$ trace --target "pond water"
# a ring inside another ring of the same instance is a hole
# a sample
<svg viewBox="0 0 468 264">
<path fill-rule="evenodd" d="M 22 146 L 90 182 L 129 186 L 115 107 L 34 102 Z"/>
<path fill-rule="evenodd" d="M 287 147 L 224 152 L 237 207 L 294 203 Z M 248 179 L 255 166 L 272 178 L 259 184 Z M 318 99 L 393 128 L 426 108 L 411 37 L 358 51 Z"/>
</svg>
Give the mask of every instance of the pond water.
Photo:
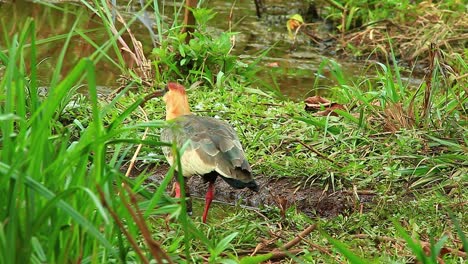
<svg viewBox="0 0 468 264">
<path fill-rule="evenodd" d="M 288 8 L 279 9 L 271 14 L 265 13 L 261 20 L 257 17 L 253 0 L 243 0 L 233 1 L 213 0 L 205 1 L 204 5 L 214 9 L 218 14 L 210 24 L 214 32 L 230 29 L 229 17 L 232 8 L 232 22 L 231 31 L 240 33 L 236 36 L 236 45 L 233 52 L 247 61 L 255 59 L 258 54 L 267 49 L 271 49 L 267 56 L 263 58 L 259 65 L 265 66 L 260 72 L 258 77 L 277 88 L 288 97 L 300 100 L 314 93 L 325 91 L 334 83 L 328 75 L 317 77 L 316 73 L 320 64 L 325 57 L 317 48 L 302 39 L 293 46 L 293 42 L 288 38 L 285 22 L 288 16 L 304 9 L 303 5 L 304 1 L 287 2 Z M 74 28 L 76 33 L 71 37 L 69 45 L 61 71 L 64 75 L 70 71 L 80 58 L 91 55 L 95 50 L 83 36 L 87 37 L 99 45 L 107 41 L 108 35 L 99 18 L 95 16 L 80 3 L 68 2 L 41 4 L 25 1 L 0 2 L 0 16 L 2 20 L 0 39 L 0 49 L 6 49 L 5 38 L 11 38 L 15 32 L 20 32 L 28 17 L 32 17 L 36 24 L 38 46 L 39 74 L 42 78 L 42 85 L 47 86 L 50 73 L 57 67 L 56 62 L 67 39 L 68 32 Z M 120 76 L 121 71 L 118 66 L 106 59 L 101 59 L 96 68 L 98 85 L 112 89 L 118 86 L 117 80 Z M 143 44 L 145 53 L 150 54 L 153 45 L 148 28 L 144 24 L 155 26 L 152 11 L 140 15 L 140 19 L 133 24 L 132 28 L 135 35 Z M 359 76 L 363 71 L 364 64 L 340 61 L 347 76 Z M 135 2 L 131 4 L 122 0 L 118 7 L 119 11 L 126 17 L 130 17 L 140 9 L 139 4 Z M 160 9 L 169 14 L 173 14 L 182 1 L 161 1 Z M 318 85 L 314 84 L 316 78 L 320 78 Z M 174 18 L 165 17 L 170 20 Z"/>
</svg>

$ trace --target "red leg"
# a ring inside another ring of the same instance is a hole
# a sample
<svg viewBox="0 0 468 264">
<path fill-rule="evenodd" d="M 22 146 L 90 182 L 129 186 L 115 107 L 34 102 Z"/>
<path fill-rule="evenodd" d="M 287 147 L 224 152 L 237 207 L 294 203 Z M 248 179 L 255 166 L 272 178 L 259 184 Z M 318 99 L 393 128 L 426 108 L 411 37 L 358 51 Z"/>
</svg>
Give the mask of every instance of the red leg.
<svg viewBox="0 0 468 264">
<path fill-rule="evenodd" d="M 184 178 L 185 192 L 186 198 L 188 198 L 186 202 L 187 213 L 190 215 L 192 215 L 192 202 L 190 192 L 190 190 L 187 183 L 187 178 Z M 179 182 L 177 181 L 175 181 L 173 187 L 174 192 L 175 190 L 175 198 L 181 198 L 181 187 Z"/>
<path fill-rule="evenodd" d="M 209 208 L 214 196 L 214 184 L 211 182 L 210 181 L 206 195 L 205 206 L 202 219 L 203 223 L 206 223 L 207 216 Z"/>
<path fill-rule="evenodd" d="M 175 190 L 175 198 L 180 198 L 181 196 L 181 192 L 180 185 L 178 181 L 177 180 L 174 184 Z"/>
</svg>

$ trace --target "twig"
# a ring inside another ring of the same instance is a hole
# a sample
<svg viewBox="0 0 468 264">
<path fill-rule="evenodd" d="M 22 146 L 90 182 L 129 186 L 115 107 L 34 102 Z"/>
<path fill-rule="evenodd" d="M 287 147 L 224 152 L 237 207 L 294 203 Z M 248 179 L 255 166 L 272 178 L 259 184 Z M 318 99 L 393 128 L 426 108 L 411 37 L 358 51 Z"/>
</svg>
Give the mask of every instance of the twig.
<svg viewBox="0 0 468 264">
<path fill-rule="evenodd" d="M 134 166 L 136 160 L 141 149 L 143 145 L 144 144 L 139 144 L 131 160 L 128 168 L 125 175 L 127 178 L 130 174 L 130 173 Z M 146 122 L 149 122 L 148 116 L 147 115 L 143 108 L 140 106 L 138 106 L 138 107 L 143 114 Z M 149 128 L 147 127 L 144 132 L 143 137 L 142 135 L 142 140 L 146 139 Z M 123 181 L 122 185 L 126 184 Z"/>
<path fill-rule="evenodd" d="M 332 253 L 329 249 L 318 245 L 310 242 L 311 241 L 304 240 L 313 248 L 314 248 L 320 252 L 325 254 L 334 259 L 336 263 L 345 263 L 342 261 L 340 261 L 337 255 Z"/>
<path fill-rule="evenodd" d="M 284 251 L 278 251 L 268 252 L 272 254 L 272 257 L 269 259 L 271 260 L 275 260 L 285 258 L 292 255 L 296 255 L 304 251 L 302 250 L 304 249 L 292 249 L 294 250 Z"/>
<path fill-rule="evenodd" d="M 232 32 L 232 24 L 234 9 L 235 3 L 236 5 L 236 0 L 234 0 L 231 6 L 231 7 L 228 19 L 228 24 L 229 32 Z M 234 34 L 232 34 L 230 38 L 231 42 L 231 47 L 229 51 L 228 50 L 228 54 L 230 54 L 235 46 L 236 42 L 236 35 Z"/>
<path fill-rule="evenodd" d="M 376 195 L 376 191 L 372 190 L 343 190 L 342 193 L 349 194 L 368 195 Z"/>
<path fill-rule="evenodd" d="M 256 12 L 257 18 L 261 19 L 259 18 L 261 18 L 261 14 L 263 7 L 263 5 L 262 0 L 254 0 L 255 5 L 256 9 Z"/>
<path fill-rule="evenodd" d="M 291 248 L 296 245 L 308 235 L 313 231 L 316 229 L 317 225 L 315 224 L 313 224 L 308 227 L 299 234 L 292 240 L 290 241 L 281 248 L 285 248 L 283 249 L 287 250 Z"/>
<path fill-rule="evenodd" d="M 185 40 L 186 44 L 188 44 L 192 36 L 191 36 L 195 29 L 195 17 L 194 17 L 192 9 L 196 8 L 197 4 L 197 0 L 186 0 L 186 3 L 184 17 L 184 24 L 182 29 L 182 33 L 187 33 L 186 39 Z"/>
<path fill-rule="evenodd" d="M 288 250 L 291 248 L 296 245 L 301 241 L 314 230 L 315 230 L 317 226 L 318 225 L 314 224 L 308 227 L 299 234 L 293 239 L 284 245 L 279 248 L 274 249 L 271 251 L 263 251 L 260 249 L 266 246 L 264 243 L 259 244 L 255 249 L 250 255 L 251 256 L 261 253 L 262 254 L 266 254 L 270 253 L 274 255 L 270 259 L 275 259 L 284 258 L 290 255 L 295 255 L 303 251 L 302 249 L 294 250 Z M 272 233 L 273 236 L 278 237 L 279 237 L 276 233 Z"/>
</svg>

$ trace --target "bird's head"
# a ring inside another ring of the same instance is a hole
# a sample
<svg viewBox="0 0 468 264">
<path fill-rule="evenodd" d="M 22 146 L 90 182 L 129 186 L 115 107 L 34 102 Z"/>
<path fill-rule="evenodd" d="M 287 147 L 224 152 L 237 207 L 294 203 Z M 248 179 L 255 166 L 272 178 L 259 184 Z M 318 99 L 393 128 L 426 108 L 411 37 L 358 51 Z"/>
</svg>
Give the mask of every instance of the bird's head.
<svg viewBox="0 0 468 264">
<path fill-rule="evenodd" d="M 186 92 L 184 86 L 177 83 L 171 82 L 167 84 L 167 85 L 163 93 L 163 99 L 166 104 L 166 120 L 170 120 L 182 115 L 186 115 L 191 113 Z"/>
</svg>

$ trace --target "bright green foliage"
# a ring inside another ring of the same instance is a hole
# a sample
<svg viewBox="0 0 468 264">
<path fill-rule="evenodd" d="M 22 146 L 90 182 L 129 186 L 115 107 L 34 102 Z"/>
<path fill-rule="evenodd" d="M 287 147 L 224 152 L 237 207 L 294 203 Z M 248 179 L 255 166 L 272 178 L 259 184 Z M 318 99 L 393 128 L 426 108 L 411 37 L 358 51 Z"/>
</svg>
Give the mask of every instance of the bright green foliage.
<svg viewBox="0 0 468 264">
<path fill-rule="evenodd" d="M 217 33 L 208 30 L 205 24 L 215 16 L 212 10 L 200 8 L 194 11 L 194 15 L 197 19 L 198 26 L 188 44 L 186 40 L 187 33 L 181 33 L 178 27 L 169 29 L 165 40 L 160 47 L 155 48 L 152 53 L 154 57 L 154 65 L 158 72 L 156 78 L 156 83 L 161 83 L 167 80 L 181 80 L 188 83 L 193 83 L 201 81 L 209 85 L 220 88 L 227 83 L 233 82 L 240 78 L 253 75 L 245 73 L 252 70 L 255 65 L 248 66 L 239 61 L 237 56 L 230 54 L 233 48 L 232 40 L 236 33 L 226 32 Z"/>
</svg>

